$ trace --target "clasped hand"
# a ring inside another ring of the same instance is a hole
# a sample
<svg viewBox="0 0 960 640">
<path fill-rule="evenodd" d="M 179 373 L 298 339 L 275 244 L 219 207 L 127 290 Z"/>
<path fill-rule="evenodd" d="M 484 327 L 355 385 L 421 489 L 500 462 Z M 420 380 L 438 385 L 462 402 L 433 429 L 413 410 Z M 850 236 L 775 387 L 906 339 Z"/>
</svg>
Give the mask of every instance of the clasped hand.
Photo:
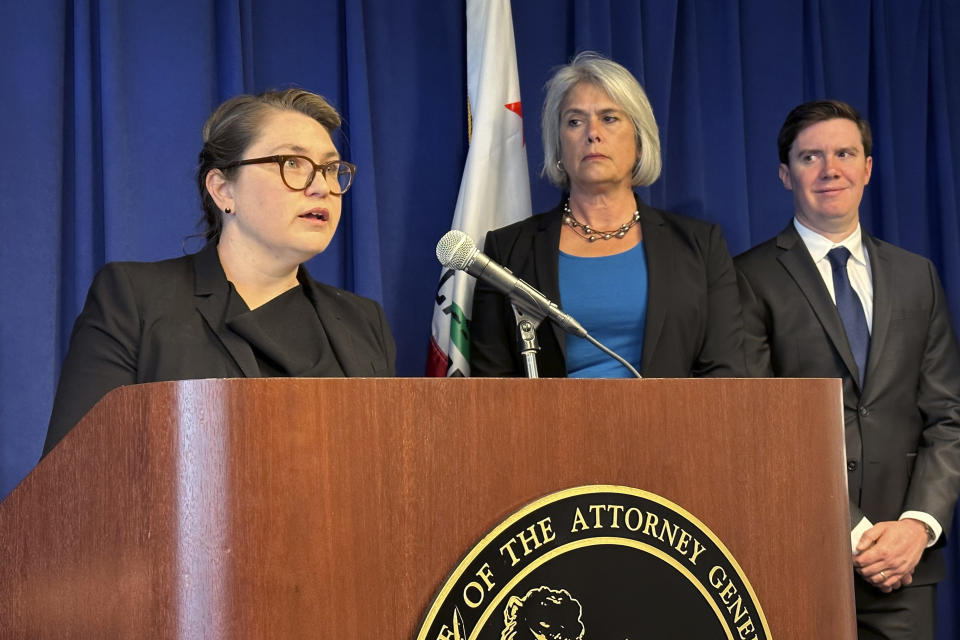
<svg viewBox="0 0 960 640">
<path fill-rule="evenodd" d="M 853 558 L 854 569 L 868 582 L 885 593 L 910 585 L 912 581 L 913 572 L 922 555 L 928 540 L 925 527 L 920 521 L 910 518 L 897 521 L 886 521 L 877 523 L 863 534 L 857 546 L 857 553 Z"/>
</svg>

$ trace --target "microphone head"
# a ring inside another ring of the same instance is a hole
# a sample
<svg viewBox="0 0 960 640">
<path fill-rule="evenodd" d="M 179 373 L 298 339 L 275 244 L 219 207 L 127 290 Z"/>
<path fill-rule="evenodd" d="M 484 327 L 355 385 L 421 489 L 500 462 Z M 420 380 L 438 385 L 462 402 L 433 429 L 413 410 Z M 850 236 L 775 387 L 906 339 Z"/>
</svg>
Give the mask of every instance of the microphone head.
<svg viewBox="0 0 960 640">
<path fill-rule="evenodd" d="M 436 254 L 439 261 L 443 266 L 459 270 L 463 270 L 469 265 L 477 251 L 475 243 L 469 235 L 462 231 L 454 229 L 445 234 L 436 245 Z"/>
</svg>

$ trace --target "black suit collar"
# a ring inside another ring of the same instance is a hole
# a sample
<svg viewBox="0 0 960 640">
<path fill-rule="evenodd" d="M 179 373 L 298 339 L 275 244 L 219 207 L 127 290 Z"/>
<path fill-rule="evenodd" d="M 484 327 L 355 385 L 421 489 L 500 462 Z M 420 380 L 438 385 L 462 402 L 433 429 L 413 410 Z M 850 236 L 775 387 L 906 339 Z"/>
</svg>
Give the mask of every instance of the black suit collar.
<svg viewBox="0 0 960 640">
<path fill-rule="evenodd" d="M 235 362 L 245 377 L 259 377 L 260 373 L 256 358 L 249 344 L 239 335 L 227 328 L 227 318 L 229 298 L 229 284 L 221 264 L 215 244 L 210 242 L 201 251 L 194 255 L 195 285 L 196 308 L 203 317 L 208 327 L 216 336 Z"/>
<path fill-rule="evenodd" d="M 647 266 L 648 293 L 641 368 L 641 374 L 645 375 L 654 359 L 666 317 L 666 310 L 669 305 L 664 302 L 670 297 L 671 275 L 676 272 L 676 253 L 669 248 L 675 245 L 667 236 L 664 217 L 661 212 L 645 204 L 636 196 Z"/>
<path fill-rule="evenodd" d="M 229 284 L 219 259 L 215 244 L 210 243 L 194 256 L 196 307 L 210 329 L 217 337 L 246 377 L 259 377 L 260 371 L 254 353 L 247 341 L 229 329 L 226 320 L 229 298 Z M 301 264 L 297 276 L 323 325 L 335 356 L 346 376 L 369 375 L 370 370 L 357 368 L 362 365 L 355 356 L 351 328 L 346 326 L 338 310 L 340 306 L 337 299 L 340 295 L 339 290 L 316 282 Z"/>
<path fill-rule="evenodd" d="M 807 300 L 858 388 L 862 386 L 857 366 L 849 345 L 843 325 L 836 307 L 810 254 L 791 220 L 786 227 L 776 238 L 777 247 L 785 251 L 777 258 L 796 283 Z M 870 256 L 872 269 L 876 248 L 864 232 L 863 237 L 865 246 Z M 871 343 L 871 352 L 876 347 Z M 874 269 L 874 281 L 877 273 Z M 873 358 L 868 358 L 869 363 Z"/>
<path fill-rule="evenodd" d="M 535 263 L 534 267 L 543 293 L 548 299 L 555 302 L 562 308 L 563 304 L 561 299 L 559 285 L 559 244 L 563 221 L 563 206 L 564 198 L 559 205 L 545 215 L 540 217 L 537 232 L 534 236 L 533 252 Z M 559 346 L 563 363 L 566 359 L 565 338 L 565 332 L 552 321 L 545 320 L 551 328 Z"/>
<path fill-rule="evenodd" d="M 870 389 L 870 380 L 876 380 L 882 365 L 882 359 L 881 354 L 886 351 L 892 312 L 892 296 L 889 284 L 891 279 L 889 275 L 891 267 L 887 255 L 880 243 L 864 232 L 863 237 L 863 243 L 869 258 L 873 291 L 873 310 L 871 336 L 867 368 L 867 388 Z"/>
</svg>

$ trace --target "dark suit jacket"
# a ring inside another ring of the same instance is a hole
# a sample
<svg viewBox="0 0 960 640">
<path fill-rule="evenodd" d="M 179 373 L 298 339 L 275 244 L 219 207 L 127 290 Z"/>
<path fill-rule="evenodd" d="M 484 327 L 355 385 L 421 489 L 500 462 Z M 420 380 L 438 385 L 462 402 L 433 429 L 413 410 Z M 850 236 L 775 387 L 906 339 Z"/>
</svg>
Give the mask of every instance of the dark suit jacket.
<svg viewBox="0 0 960 640">
<path fill-rule="evenodd" d="M 873 522 L 896 520 L 904 510 L 917 510 L 933 515 L 948 533 L 960 484 L 960 357 L 938 275 L 929 260 L 863 234 L 863 242 L 870 259 L 874 297 L 872 332 L 865 385 L 861 385 L 839 314 L 803 241 L 791 222 L 778 236 L 735 258 L 743 306 L 748 366 L 753 376 L 842 378 L 852 526 L 865 516 Z M 936 550 L 927 550 L 913 578 L 919 585 L 939 579 L 943 569 Z"/>
<path fill-rule="evenodd" d="M 230 288 L 213 244 L 194 255 L 153 263 L 110 263 L 96 275 L 83 309 L 74 326 L 69 351 L 64 362 L 44 449 L 44 455 L 110 390 L 123 385 L 160 381 L 213 378 L 260 377 L 259 366 L 249 343 L 225 325 Z M 302 266 L 297 278 L 316 309 L 336 359 L 347 376 L 393 376 L 395 365 L 395 345 L 381 308 L 376 302 L 313 280 Z"/>
<path fill-rule="evenodd" d="M 737 377 L 745 374 L 742 346 L 742 325 L 734 269 L 720 229 L 715 225 L 651 208 L 637 198 L 648 269 L 647 315 L 640 373 L 646 377 L 687 377 L 694 376 Z M 483 252 L 561 305 L 558 269 L 559 243 L 563 216 L 561 205 L 551 211 L 487 233 Z M 471 340 L 470 355 L 471 373 L 478 376 L 516 376 L 525 374 L 518 348 L 516 322 L 508 299 L 482 281 L 477 281 L 470 328 Z M 551 322 L 542 322 L 537 334 L 541 349 L 538 358 L 539 374 L 544 377 L 566 377 L 565 334 Z"/>
</svg>

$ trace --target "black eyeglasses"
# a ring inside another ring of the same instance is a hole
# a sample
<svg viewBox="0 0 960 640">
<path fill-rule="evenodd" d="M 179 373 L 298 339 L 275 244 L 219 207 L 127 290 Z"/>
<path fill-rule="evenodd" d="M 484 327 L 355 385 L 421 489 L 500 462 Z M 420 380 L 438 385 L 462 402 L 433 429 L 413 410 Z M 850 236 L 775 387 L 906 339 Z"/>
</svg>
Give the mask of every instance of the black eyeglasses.
<svg viewBox="0 0 960 640">
<path fill-rule="evenodd" d="M 321 164 L 315 164 L 310 158 L 299 155 L 274 155 L 265 157 L 249 159 L 232 162 L 221 168 L 225 170 L 249 164 L 276 163 L 280 166 L 281 179 L 288 188 L 301 191 L 307 189 L 312 183 L 318 172 L 322 175 L 333 195 L 342 195 L 350 188 L 357 168 L 354 164 L 339 159 Z"/>
</svg>

